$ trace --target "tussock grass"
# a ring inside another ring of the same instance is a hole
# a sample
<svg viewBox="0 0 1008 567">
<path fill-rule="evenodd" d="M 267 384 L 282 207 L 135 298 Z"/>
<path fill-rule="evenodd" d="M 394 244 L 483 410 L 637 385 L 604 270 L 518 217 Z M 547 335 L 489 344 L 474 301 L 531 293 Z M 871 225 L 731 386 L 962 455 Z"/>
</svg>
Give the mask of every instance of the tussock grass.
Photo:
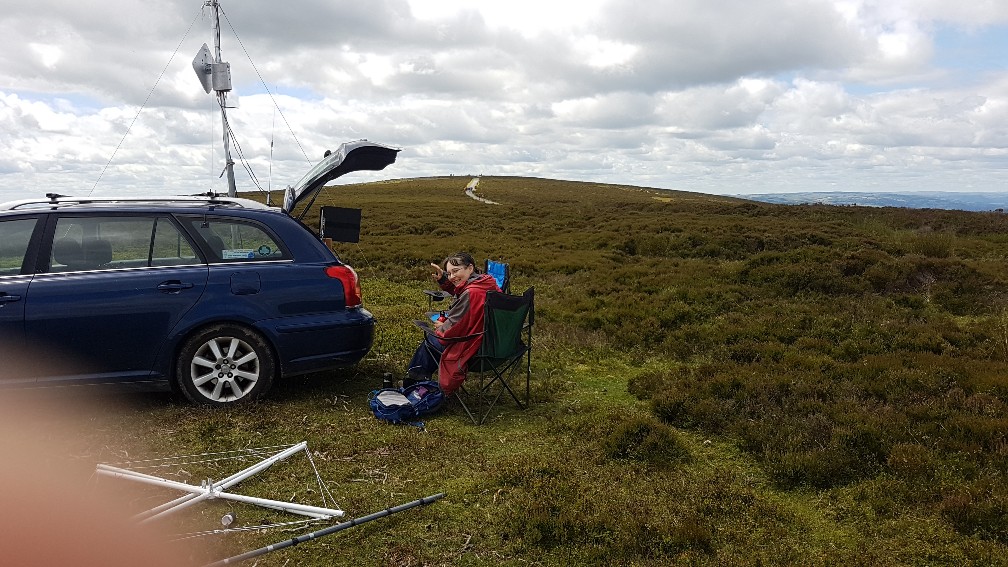
<svg viewBox="0 0 1008 567">
<path fill-rule="evenodd" d="M 500 205 L 480 204 L 462 194 L 468 178 L 431 178 L 329 188 L 323 203 L 363 209 L 361 243 L 339 245 L 339 254 L 361 274 L 366 304 L 381 321 L 373 352 L 356 368 L 284 381 L 266 401 L 222 412 L 195 408 L 167 396 L 140 395 L 97 401 L 84 410 L 82 463 L 97 462 L 121 455 L 183 454 L 307 441 L 340 506 L 356 516 L 441 491 L 448 495 L 439 503 L 261 558 L 258 565 L 562 565 L 603 563 L 625 565 L 998 565 L 1008 557 L 1008 416 L 1007 217 L 993 213 L 775 205 L 672 191 L 526 178 L 482 178 L 478 193 Z M 427 265 L 458 249 L 511 263 L 514 292 L 536 286 L 532 405 L 525 411 L 504 404 L 483 428 L 470 425 L 457 407 L 428 420 L 426 431 L 380 424 L 367 411 L 367 397 L 386 371 L 399 375 L 420 337 L 409 321 L 426 309 Z M 311 499 L 303 473 L 290 468 L 250 489 L 274 496 Z M 219 557 L 289 537 L 269 532 L 217 538 L 201 555 Z M 193 525 L 212 521 L 219 510 L 195 515 Z"/>
</svg>

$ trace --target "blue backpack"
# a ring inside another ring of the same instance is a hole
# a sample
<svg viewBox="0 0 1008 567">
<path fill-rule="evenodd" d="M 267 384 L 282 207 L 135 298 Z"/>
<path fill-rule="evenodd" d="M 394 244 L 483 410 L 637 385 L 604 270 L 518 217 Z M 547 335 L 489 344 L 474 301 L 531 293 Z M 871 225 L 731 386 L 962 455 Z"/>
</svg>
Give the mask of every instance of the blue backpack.
<svg viewBox="0 0 1008 567">
<path fill-rule="evenodd" d="M 372 391 L 369 396 L 369 405 L 376 418 L 395 424 L 405 423 L 424 428 L 423 422 L 417 421 L 420 417 L 431 414 L 439 409 L 444 400 L 444 394 L 437 382 L 429 381 L 422 381 L 403 388 L 386 388 Z"/>
</svg>

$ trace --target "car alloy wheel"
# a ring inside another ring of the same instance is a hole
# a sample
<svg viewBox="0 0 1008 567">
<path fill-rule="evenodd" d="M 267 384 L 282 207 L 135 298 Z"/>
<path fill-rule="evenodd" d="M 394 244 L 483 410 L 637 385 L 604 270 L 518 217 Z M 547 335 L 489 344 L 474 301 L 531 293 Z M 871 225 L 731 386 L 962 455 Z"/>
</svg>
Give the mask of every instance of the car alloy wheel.
<svg viewBox="0 0 1008 567">
<path fill-rule="evenodd" d="M 207 329 L 191 337 L 182 349 L 176 371 L 179 383 L 188 398 L 194 402 L 215 405 L 225 405 L 256 398 L 270 388 L 275 370 L 274 357 L 268 345 L 257 333 L 240 326 L 218 325 Z"/>
</svg>

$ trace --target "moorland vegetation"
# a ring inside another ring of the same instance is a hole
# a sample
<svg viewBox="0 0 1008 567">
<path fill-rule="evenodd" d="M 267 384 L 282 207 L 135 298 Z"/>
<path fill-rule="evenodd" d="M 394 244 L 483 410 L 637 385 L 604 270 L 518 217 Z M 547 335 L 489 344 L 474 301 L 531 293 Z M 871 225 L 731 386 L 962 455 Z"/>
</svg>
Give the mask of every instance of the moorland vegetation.
<svg viewBox="0 0 1008 567">
<path fill-rule="evenodd" d="M 260 564 L 461 565 L 507 564 L 734 565 L 991 565 L 1008 563 L 1008 216 L 996 213 L 805 205 L 784 206 L 685 192 L 527 178 L 483 177 L 476 192 L 499 205 L 480 203 L 463 194 L 468 177 L 439 177 L 327 188 L 318 203 L 362 209 L 361 242 L 335 246 L 361 276 L 366 304 L 380 320 L 376 344 L 369 358 L 353 369 L 285 381 L 267 401 L 221 412 L 193 408 L 169 398 L 134 397 L 101 432 L 134 454 L 185 453 L 306 439 L 345 509 L 358 515 L 441 491 L 448 496 L 437 504 L 260 559 Z M 510 263 L 514 290 L 537 289 L 531 408 L 500 407 L 484 427 L 471 426 L 455 407 L 427 421 L 426 431 L 377 423 L 367 410 L 367 396 L 387 371 L 400 374 L 420 335 L 409 322 L 425 309 L 429 263 L 459 249 Z M 215 545 L 214 555 L 280 539 L 275 535 L 245 534 Z M 260 490 L 305 495 L 304 485 L 284 478 L 265 482 Z"/>
</svg>

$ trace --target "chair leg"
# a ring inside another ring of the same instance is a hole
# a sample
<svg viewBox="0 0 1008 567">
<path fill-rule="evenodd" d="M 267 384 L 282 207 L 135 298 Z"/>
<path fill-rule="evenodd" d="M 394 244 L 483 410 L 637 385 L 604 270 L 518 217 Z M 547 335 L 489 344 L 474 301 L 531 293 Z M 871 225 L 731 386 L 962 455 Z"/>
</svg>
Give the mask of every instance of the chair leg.
<svg viewBox="0 0 1008 567">
<path fill-rule="evenodd" d="M 524 410 L 527 404 L 523 404 L 521 400 L 511 387 L 503 376 L 499 377 L 496 377 L 488 383 L 488 387 L 495 382 L 500 382 L 501 386 L 498 390 L 494 399 L 490 406 L 494 406 L 504 392 L 506 390 L 519 408 Z"/>
<path fill-rule="evenodd" d="M 454 394 L 455 398 L 462 407 L 465 412 L 473 423 L 477 425 L 481 424 L 470 410 L 468 406 L 465 402 L 461 394 L 465 390 L 461 389 Z"/>
<path fill-rule="evenodd" d="M 453 395 L 474 424 L 481 425 L 486 422 L 499 400 L 506 391 L 520 409 L 527 409 L 530 399 L 529 394 L 530 370 L 527 365 L 525 369 L 526 380 L 525 397 L 524 403 L 520 396 L 510 384 L 508 379 L 516 377 L 522 370 L 520 361 L 517 365 L 509 365 L 488 371 L 492 376 L 488 381 L 483 373 L 470 373 L 469 384 L 476 389 L 468 388 L 463 384 Z M 475 377 L 478 376 L 478 384 L 470 384 Z M 469 406 L 474 400 L 476 405 L 472 410 Z M 499 383 L 498 388 L 493 388 L 495 383 Z M 486 402 L 486 411 L 482 409 Z M 468 398 L 470 403 L 465 402 Z"/>
<path fill-rule="evenodd" d="M 530 405 L 530 388 L 531 366 L 531 333 L 528 339 L 528 347 L 526 355 L 527 356 L 526 373 L 526 381 L 525 396 L 526 406 Z"/>
</svg>

